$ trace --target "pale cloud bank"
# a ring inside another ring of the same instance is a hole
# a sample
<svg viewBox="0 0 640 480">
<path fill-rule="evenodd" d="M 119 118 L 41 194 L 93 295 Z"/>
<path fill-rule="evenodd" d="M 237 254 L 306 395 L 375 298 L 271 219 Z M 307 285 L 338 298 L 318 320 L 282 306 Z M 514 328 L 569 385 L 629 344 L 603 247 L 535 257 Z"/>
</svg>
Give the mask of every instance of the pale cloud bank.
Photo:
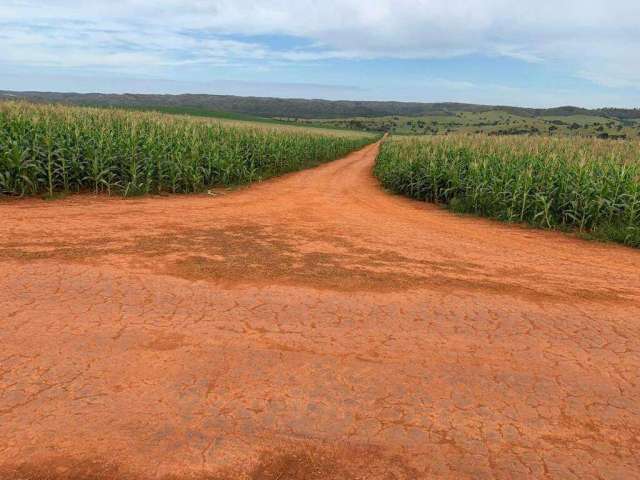
<svg viewBox="0 0 640 480">
<path fill-rule="evenodd" d="M 69 67 L 98 67 L 129 72 L 158 70 L 185 65 L 234 65 L 249 62 L 272 64 L 313 62 L 330 60 L 451 58 L 467 55 L 514 59 L 525 62 L 563 67 L 570 74 L 610 88 L 640 88 L 640 3 L 636 0 L 466 0 L 330 0 L 318 1 L 246 0 L 152 1 L 140 0 L 79 2 L 67 0 L 3 0 L 0 10 L 0 64 Z M 267 41 L 269 37 L 291 38 L 291 42 L 276 46 Z"/>
</svg>

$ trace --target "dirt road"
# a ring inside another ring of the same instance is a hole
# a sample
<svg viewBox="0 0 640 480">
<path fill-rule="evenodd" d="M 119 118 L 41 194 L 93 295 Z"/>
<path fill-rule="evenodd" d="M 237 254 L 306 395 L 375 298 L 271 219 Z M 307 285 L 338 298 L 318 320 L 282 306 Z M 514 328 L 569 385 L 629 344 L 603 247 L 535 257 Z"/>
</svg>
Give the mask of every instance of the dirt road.
<svg viewBox="0 0 640 480">
<path fill-rule="evenodd" d="M 383 192 L 371 174 L 377 144 L 343 159 L 320 167 L 214 197 L 208 195 L 123 199 L 81 196 L 50 202 L 35 199 L 3 202 L 0 211 L 0 479 L 142 479 L 205 474 L 212 479 L 428 479 L 640 479 L 640 251 L 453 214 Z"/>
</svg>

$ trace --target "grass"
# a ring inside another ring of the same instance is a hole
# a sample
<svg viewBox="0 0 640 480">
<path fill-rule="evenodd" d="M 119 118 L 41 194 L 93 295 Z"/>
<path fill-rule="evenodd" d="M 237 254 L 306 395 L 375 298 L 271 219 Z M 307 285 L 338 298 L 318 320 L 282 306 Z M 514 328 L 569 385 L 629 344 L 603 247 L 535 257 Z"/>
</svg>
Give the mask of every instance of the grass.
<svg viewBox="0 0 640 480">
<path fill-rule="evenodd" d="M 455 211 L 475 214 L 505 221 L 525 223 L 541 228 L 577 231 L 588 237 L 613 241 L 640 248 L 640 144 L 636 141 L 609 142 L 595 139 L 535 137 L 491 137 L 475 135 L 450 135 L 452 136 L 394 138 L 383 145 L 375 169 L 375 174 L 386 188 L 416 199 L 445 204 Z"/>
<path fill-rule="evenodd" d="M 361 133 L 301 128 L 240 121 L 166 115 L 158 113 L 52 105 L 38 105 L 21 102 L 1 102 L 0 107 L 0 195 L 30 195 L 43 194 L 51 198 L 59 194 L 87 191 L 128 196 L 165 192 L 186 193 L 204 191 L 207 187 L 237 185 L 304 168 L 341 157 L 375 140 L 375 136 Z"/>
<path fill-rule="evenodd" d="M 411 117 L 406 116 L 359 117 L 336 119 L 298 119 L 299 123 L 307 125 L 323 125 L 328 127 L 370 131 L 385 131 L 397 135 L 437 135 L 463 133 L 467 134 L 510 135 L 538 135 L 584 137 L 605 137 L 611 139 L 640 139 L 640 121 L 636 120 L 625 121 L 594 115 L 540 116 L 535 117 L 512 114 L 507 112 L 493 110 L 482 112 L 462 112 L 439 115 L 428 115 Z"/>
</svg>

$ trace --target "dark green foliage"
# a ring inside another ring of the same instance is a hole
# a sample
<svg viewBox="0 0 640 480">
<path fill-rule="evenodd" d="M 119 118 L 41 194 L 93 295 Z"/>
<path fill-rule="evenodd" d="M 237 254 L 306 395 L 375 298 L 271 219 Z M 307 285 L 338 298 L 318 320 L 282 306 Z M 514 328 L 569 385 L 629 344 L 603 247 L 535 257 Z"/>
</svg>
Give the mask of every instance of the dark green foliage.
<svg viewBox="0 0 640 480">
<path fill-rule="evenodd" d="M 640 146 L 634 142 L 606 142 L 586 139 L 512 138 L 455 136 L 447 138 L 402 139 L 386 142 L 383 146 L 374 172 L 386 188 L 417 199 L 446 204 L 456 211 L 472 213 L 511 222 L 524 222 L 538 227 L 586 232 L 595 237 L 640 247 Z"/>
<path fill-rule="evenodd" d="M 120 193 L 126 196 L 158 192 L 184 193 L 201 191 L 209 186 L 241 184 L 296 170 L 338 158 L 373 141 L 374 137 L 362 134 L 313 131 L 301 128 L 269 128 L 240 123 L 230 124 L 158 114 L 57 106 L 36 106 L 27 103 L 0 103 L 0 195 L 48 194 L 85 191 Z"/>
</svg>

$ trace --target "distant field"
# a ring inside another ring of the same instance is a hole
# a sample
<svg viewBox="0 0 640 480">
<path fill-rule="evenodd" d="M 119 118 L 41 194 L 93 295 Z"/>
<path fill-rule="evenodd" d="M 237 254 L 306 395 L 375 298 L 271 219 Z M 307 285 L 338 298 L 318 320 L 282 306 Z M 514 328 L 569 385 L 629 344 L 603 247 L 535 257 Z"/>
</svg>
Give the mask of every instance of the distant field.
<svg viewBox="0 0 640 480">
<path fill-rule="evenodd" d="M 68 193 L 85 191 L 117 193 L 127 196 L 163 192 L 183 193 L 201 191 L 211 186 L 241 184 L 300 169 L 338 158 L 375 140 L 375 135 L 362 133 L 244 121 L 236 119 L 216 119 L 110 109 L 41 105 L 18 102 L 0 102 L 0 195 L 23 195 Z"/>
<path fill-rule="evenodd" d="M 263 123 L 282 124 L 286 125 L 292 123 L 286 121 L 237 113 L 212 110 L 200 107 L 161 106 L 139 107 L 105 107 L 101 105 L 95 105 L 95 107 L 102 108 L 121 109 L 135 111 L 164 113 L 174 115 L 186 115 L 218 119 L 257 122 Z"/>
<path fill-rule="evenodd" d="M 172 115 L 184 115 L 209 118 L 223 120 L 232 120 L 244 122 L 261 123 L 276 125 L 321 129 L 334 131 L 338 130 L 353 131 L 366 131 L 363 129 L 356 129 L 345 126 L 341 126 L 337 125 L 333 126 L 320 122 L 307 122 L 302 124 L 295 119 L 289 119 L 262 117 L 237 113 L 220 111 L 216 111 L 201 107 L 161 107 L 152 106 L 150 107 L 121 107 L 117 108 L 131 111 L 150 112 L 164 113 Z M 92 107 L 101 108 L 114 109 L 114 107 L 108 107 L 96 105 Z"/>
<path fill-rule="evenodd" d="M 606 142 L 598 139 L 534 137 L 524 138 L 453 135 L 437 137 L 397 137 L 383 144 L 374 172 L 386 188 L 414 198 L 448 205 L 456 211 L 472 213 L 511 222 L 527 223 L 541 228 L 576 230 L 590 236 L 640 247 L 640 143 L 633 141 Z"/>
<path fill-rule="evenodd" d="M 456 133 L 469 133 L 495 135 L 537 135 L 593 137 L 607 139 L 629 139 L 640 138 L 640 119 L 618 119 L 595 115 L 582 114 L 532 117 L 518 115 L 496 110 L 483 112 L 459 112 L 454 114 L 434 115 L 411 117 L 404 116 L 360 117 L 341 119 L 297 119 L 298 124 L 369 131 L 383 131 L 401 135 L 440 135 Z"/>
</svg>

